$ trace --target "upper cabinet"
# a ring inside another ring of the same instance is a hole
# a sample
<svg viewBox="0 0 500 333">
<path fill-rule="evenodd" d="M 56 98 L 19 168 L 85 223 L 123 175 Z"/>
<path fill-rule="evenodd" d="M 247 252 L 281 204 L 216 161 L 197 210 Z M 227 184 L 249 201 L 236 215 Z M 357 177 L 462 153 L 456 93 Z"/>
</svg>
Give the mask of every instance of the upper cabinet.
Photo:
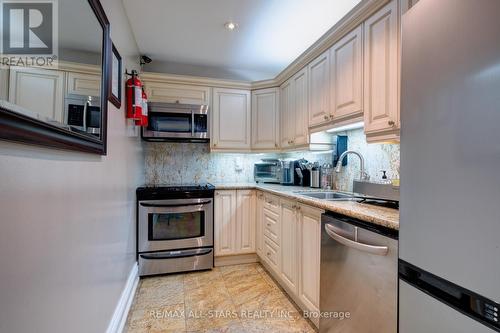
<svg viewBox="0 0 500 333">
<path fill-rule="evenodd" d="M 100 96 L 100 82 L 101 78 L 99 75 L 85 74 L 73 72 L 69 72 L 67 76 L 67 81 L 66 88 L 67 94 L 79 95 L 92 96 Z"/>
<path fill-rule="evenodd" d="M 174 84 L 159 82 L 145 82 L 145 88 L 149 101 L 156 102 L 176 103 L 202 105 L 210 105 L 210 87 Z"/>
<path fill-rule="evenodd" d="M 309 127 L 313 127 L 330 121 L 332 117 L 330 110 L 330 58 L 329 51 L 327 51 L 311 62 L 308 67 L 309 83 L 309 114 L 308 112 Z"/>
<path fill-rule="evenodd" d="M 25 67 L 10 67 L 9 84 L 9 102 L 17 105 L 27 110 L 36 110 L 40 115 L 62 123 L 64 119 L 64 72 L 60 71 Z"/>
<path fill-rule="evenodd" d="M 280 138 L 281 148 L 285 149 L 290 147 L 294 144 L 292 143 L 294 132 L 294 125 L 292 119 L 294 112 L 293 89 L 293 84 L 291 79 L 282 84 L 280 88 L 280 96 L 281 100 L 280 105 Z"/>
<path fill-rule="evenodd" d="M 279 88 L 272 88 L 268 89 L 257 90 L 252 92 L 252 149 L 257 150 L 277 150 L 279 147 Z"/>
<path fill-rule="evenodd" d="M 308 120 L 308 75 L 307 68 L 304 68 L 287 81 L 280 87 L 281 91 L 281 113 L 280 117 L 281 123 L 281 146 L 283 149 L 290 148 L 294 148 L 308 145 L 309 141 Z"/>
<path fill-rule="evenodd" d="M 292 77 L 293 84 L 294 104 L 293 122 L 294 134 L 292 145 L 296 147 L 308 145 L 309 141 L 308 120 L 308 75 L 307 68 L 304 68 Z"/>
<path fill-rule="evenodd" d="M 331 91 L 331 115 L 334 120 L 342 120 L 361 116 L 363 112 L 362 94 L 363 88 L 363 72 L 362 33 L 362 27 L 360 26 L 339 40 L 330 50 L 331 68 L 331 79 L 330 83 Z"/>
<path fill-rule="evenodd" d="M 251 146 L 251 96 L 250 91 L 246 90 L 229 89 L 221 88 L 213 88 L 213 107 L 212 118 L 213 124 L 212 128 L 211 141 L 212 149 L 220 149 L 246 151 L 250 150 Z"/>
<path fill-rule="evenodd" d="M 364 22 L 364 30 L 364 115 L 365 131 L 368 141 L 393 140 L 399 137 L 399 50 L 399 24 L 398 1 L 393 0 Z"/>
</svg>

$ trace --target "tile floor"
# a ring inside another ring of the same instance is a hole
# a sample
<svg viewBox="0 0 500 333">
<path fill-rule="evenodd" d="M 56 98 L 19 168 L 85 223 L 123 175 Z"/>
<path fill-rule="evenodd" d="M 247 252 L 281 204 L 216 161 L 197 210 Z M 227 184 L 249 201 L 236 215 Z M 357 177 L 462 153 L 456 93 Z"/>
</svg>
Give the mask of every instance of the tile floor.
<svg viewBox="0 0 500 333">
<path fill-rule="evenodd" d="M 206 271 L 147 278 L 140 281 L 128 319 L 125 333 L 191 332 L 233 332 L 237 333 L 270 332 L 315 332 L 312 324 L 303 318 L 295 305 L 276 284 L 260 264 L 247 264 L 214 268 L 212 271 Z"/>
</svg>

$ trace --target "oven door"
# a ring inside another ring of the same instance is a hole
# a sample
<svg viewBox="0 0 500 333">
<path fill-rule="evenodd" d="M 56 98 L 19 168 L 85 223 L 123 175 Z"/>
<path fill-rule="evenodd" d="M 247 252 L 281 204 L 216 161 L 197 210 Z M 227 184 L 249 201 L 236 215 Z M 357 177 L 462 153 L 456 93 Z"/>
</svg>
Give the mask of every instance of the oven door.
<svg viewBox="0 0 500 333">
<path fill-rule="evenodd" d="M 210 197 L 206 199 L 179 199 L 171 200 L 139 201 L 138 208 L 138 252 L 145 252 L 194 248 L 213 246 L 213 201 Z"/>
</svg>

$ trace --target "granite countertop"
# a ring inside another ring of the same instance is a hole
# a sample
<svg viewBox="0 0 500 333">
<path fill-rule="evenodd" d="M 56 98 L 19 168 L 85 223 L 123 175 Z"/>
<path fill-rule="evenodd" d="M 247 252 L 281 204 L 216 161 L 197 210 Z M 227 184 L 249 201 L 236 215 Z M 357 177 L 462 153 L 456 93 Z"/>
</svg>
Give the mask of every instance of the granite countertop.
<svg viewBox="0 0 500 333">
<path fill-rule="evenodd" d="M 271 193 L 280 196 L 295 200 L 302 203 L 320 208 L 329 211 L 341 214 L 367 222 L 387 227 L 392 229 L 399 230 L 399 211 L 395 209 L 383 207 L 351 201 L 329 201 L 313 198 L 295 193 L 301 191 L 322 191 L 319 189 L 314 189 L 306 187 L 290 186 L 286 186 L 275 184 L 243 183 L 220 183 L 214 184 L 217 190 L 244 189 L 256 189 Z"/>
</svg>

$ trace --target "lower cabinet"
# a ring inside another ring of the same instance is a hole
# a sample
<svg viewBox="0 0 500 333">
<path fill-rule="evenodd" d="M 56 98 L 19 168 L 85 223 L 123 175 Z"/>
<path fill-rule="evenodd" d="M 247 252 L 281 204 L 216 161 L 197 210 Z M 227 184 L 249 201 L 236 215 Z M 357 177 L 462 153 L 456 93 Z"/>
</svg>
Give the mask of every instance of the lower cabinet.
<svg viewBox="0 0 500 333">
<path fill-rule="evenodd" d="M 297 207 L 293 201 L 285 200 L 281 200 L 281 260 L 280 275 L 282 280 L 291 292 L 297 293 L 299 284 L 298 283 L 298 271 L 299 267 L 298 256 L 298 230 Z"/>
<path fill-rule="evenodd" d="M 298 294 L 300 300 L 305 309 L 312 312 L 319 311 L 320 268 L 321 228 L 321 217 L 322 211 L 305 205 L 298 205 L 299 212 L 298 216 L 299 224 L 299 256 L 300 270 Z"/>
<path fill-rule="evenodd" d="M 279 199 L 278 209 L 272 209 L 265 193 L 262 200 L 262 206 L 258 205 L 257 215 L 262 214 L 261 227 L 256 229 L 262 233 L 256 239 L 262 239 L 263 245 L 262 251 L 259 255 L 260 259 L 273 276 L 301 308 L 304 311 L 319 312 L 320 257 L 321 214 L 325 211 L 320 209 L 301 204 L 289 199 Z M 311 319 L 317 326 L 319 323 L 318 318 Z M 279 234 L 274 234 L 277 229 Z"/>
<path fill-rule="evenodd" d="M 325 212 L 320 209 L 299 203 L 295 201 L 259 191 L 249 190 L 217 190 L 215 194 L 214 224 L 215 228 L 215 256 L 223 260 L 235 255 L 247 255 L 257 253 L 260 260 L 282 287 L 303 311 L 315 312 L 319 311 L 320 257 L 321 235 L 321 214 Z M 313 317 L 311 320 L 318 326 L 318 319 Z M 231 263 L 244 263 L 240 261 Z"/>
<path fill-rule="evenodd" d="M 254 190 L 219 190 L 215 192 L 214 209 L 214 216 L 215 238 L 214 240 L 215 256 L 235 255 L 252 253 L 256 253 L 255 242 L 256 232 L 255 228 L 256 218 L 256 199 Z"/>
</svg>

